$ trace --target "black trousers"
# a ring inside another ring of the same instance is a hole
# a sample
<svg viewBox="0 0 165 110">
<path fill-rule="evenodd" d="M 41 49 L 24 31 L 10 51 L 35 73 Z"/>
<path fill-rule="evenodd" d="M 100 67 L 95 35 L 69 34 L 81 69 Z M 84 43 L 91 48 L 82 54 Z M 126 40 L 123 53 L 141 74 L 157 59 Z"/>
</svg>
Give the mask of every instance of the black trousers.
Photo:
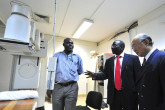
<svg viewBox="0 0 165 110">
<path fill-rule="evenodd" d="M 114 94 L 114 99 L 112 105 L 110 106 L 110 110 L 124 110 L 123 107 L 124 105 L 123 94 L 122 90 L 119 90 L 119 91 L 115 89 Z"/>
</svg>

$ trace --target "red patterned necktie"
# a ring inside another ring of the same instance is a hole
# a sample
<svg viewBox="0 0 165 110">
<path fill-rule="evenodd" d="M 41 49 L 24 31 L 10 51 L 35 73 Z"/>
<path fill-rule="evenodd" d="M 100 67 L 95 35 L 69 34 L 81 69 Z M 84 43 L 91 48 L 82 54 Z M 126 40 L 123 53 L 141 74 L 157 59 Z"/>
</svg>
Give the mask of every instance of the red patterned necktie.
<svg viewBox="0 0 165 110">
<path fill-rule="evenodd" d="M 119 61 L 120 57 L 121 56 L 117 56 L 116 66 L 115 71 L 115 88 L 118 90 L 122 89 L 121 88 L 121 78 L 120 69 L 121 71 L 120 66 L 120 59 Z"/>
<path fill-rule="evenodd" d="M 144 57 L 142 65 L 143 67 L 145 65 L 146 61 L 145 57 Z"/>
</svg>

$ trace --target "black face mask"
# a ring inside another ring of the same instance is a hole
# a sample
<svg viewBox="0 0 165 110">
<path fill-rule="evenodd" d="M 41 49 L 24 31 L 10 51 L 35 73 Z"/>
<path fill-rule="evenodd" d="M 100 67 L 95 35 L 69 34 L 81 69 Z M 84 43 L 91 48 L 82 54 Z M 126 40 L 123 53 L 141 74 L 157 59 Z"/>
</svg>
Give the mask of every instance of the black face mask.
<svg viewBox="0 0 165 110">
<path fill-rule="evenodd" d="M 124 48 L 123 46 L 122 46 L 120 41 L 115 41 L 112 45 L 111 47 L 113 54 L 119 55 L 123 52 Z"/>
</svg>

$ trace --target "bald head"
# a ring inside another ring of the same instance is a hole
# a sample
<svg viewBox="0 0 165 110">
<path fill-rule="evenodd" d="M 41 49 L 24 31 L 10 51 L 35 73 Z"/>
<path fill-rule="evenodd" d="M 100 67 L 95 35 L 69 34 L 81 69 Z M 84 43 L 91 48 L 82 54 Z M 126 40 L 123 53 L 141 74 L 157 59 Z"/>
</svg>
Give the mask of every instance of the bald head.
<svg viewBox="0 0 165 110">
<path fill-rule="evenodd" d="M 72 39 L 68 38 L 66 38 L 65 40 L 64 38 L 63 47 L 64 45 L 64 50 L 66 54 L 70 54 L 73 50 L 74 46 Z"/>
<path fill-rule="evenodd" d="M 143 33 L 139 33 L 141 34 L 136 35 L 133 39 L 131 44 L 132 46 L 133 51 L 139 56 L 141 57 L 145 57 L 150 50 L 152 49 L 153 43 L 151 37 L 148 35 Z"/>
<path fill-rule="evenodd" d="M 146 41 L 144 40 L 148 40 L 149 44 L 147 45 L 152 46 L 153 46 L 153 44 L 152 40 L 150 36 L 144 33 L 139 33 L 141 34 L 136 35 L 134 39 L 136 39 L 140 41 L 141 42 Z"/>
<path fill-rule="evenodd" d="M 113 54 L 120 55 L 123 51 L 125 47 L 125 43 L 123 41 L 119 40 L 115 40 L 112 45 L 111 47 L 111 51 L 112 49 Z"/>
</svg>

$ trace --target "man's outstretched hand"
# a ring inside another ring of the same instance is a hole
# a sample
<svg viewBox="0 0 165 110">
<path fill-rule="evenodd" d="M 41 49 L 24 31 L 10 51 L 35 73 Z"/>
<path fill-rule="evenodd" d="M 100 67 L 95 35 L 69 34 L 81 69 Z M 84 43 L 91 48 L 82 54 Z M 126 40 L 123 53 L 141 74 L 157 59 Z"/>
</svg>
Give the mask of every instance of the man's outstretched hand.
<svg viewBox="0 0 165 110">
<path fill-rule="evenodd" d="M 85 78 L 92 78 L 96 77 L 96 73 L 92 72 L 87 70 L 85 73 L 87 73 L 84 75 L 89 75 Z"/>
</svg>

